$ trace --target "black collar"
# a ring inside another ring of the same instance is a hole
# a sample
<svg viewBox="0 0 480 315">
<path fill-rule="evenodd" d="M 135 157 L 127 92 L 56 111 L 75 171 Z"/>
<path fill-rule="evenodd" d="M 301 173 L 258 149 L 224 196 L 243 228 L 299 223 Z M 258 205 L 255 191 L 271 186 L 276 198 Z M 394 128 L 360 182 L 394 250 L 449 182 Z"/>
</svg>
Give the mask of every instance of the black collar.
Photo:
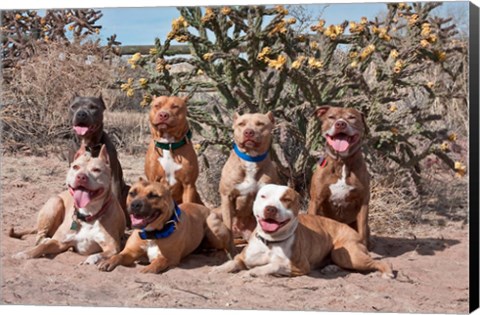
<svg viewBox="0 0 480 315">
<path fill-rule="evenodd" d="M 290 236 L 285 239 L 272 241 L 270 240 L 268 240 L 261 236 L 260 235 L 257 231 L 255 234 L 255 235 L 259 240 L 267 246 L 269 247 L 272 243 L 273 244 L 281 243 L 287 240 Z"/>
</svg>

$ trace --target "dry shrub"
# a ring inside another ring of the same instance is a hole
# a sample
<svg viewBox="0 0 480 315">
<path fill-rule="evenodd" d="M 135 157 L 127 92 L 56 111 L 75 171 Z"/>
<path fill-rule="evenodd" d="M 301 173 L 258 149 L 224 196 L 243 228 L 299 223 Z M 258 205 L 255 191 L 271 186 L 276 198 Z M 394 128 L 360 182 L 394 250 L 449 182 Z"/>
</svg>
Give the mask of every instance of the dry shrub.
<svg viewBox="0 0 480 315">
<path fill-rule="evenodd" d="M 91 43 L 79 44 L 52 43 L 45 45 L 39 46 L 35 55 L 24 62 L 22 66 L 15 69 L 13 79 L 10 83 L 3 85 L 1 96 L 4 105 L 1 109 L 2 133 L 2 141 L 7 151 L 16 151 L 20 149 L 36 152 L 43 146 L 68 137 L 69 133 L 67 112 L 69 103 L 74 94 L 85 95 L 94 95 L 109 85 L 112 76 L 111 65 L 100 57 L 100 48 L 95 44 Z"/>
<path fill-rule="evenodd" d="M 114 143 L 117 149 L 122 149 L 129 154 L 144 154 L 146 150 L 150 136 L 148 119 L 148 115 L 144 112 L 129 112 L 131 111 L 113 112 L 109 111 L 104 113 L 104 123 L 105 129 Z"/>
</svg>

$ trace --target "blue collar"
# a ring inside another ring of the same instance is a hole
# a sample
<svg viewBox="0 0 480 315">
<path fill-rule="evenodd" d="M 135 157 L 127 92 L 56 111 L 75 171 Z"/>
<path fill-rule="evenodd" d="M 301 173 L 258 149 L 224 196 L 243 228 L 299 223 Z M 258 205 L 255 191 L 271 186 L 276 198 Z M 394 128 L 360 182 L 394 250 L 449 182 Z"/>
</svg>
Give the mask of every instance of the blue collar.
<svg viewBox="0 0 480 315">
<path fill-rule="evenodd" d="M 142 240 L 151 239 L 160 239 L 169 237 L 176 229 L 179 218 L 181 214 L 181 211 L 175 202 L 175 207 L 174 212 L 171 218 L 165 224 L 162 230 L 157 230 L 147 231 L 143 228 L 139 233 L 139 235 Z"/>
<path fill-rule="evenodd" d="M 238 157 L 245 161 L 258 163 L 266 159 L 269 153 L 268 149 L 264 154 L 257 156 L 253 157 L 245 153 L 241 152 L 236 144 L 237 143 L 233 143 L 233 147 L 234 151 Z"/>
</svg>

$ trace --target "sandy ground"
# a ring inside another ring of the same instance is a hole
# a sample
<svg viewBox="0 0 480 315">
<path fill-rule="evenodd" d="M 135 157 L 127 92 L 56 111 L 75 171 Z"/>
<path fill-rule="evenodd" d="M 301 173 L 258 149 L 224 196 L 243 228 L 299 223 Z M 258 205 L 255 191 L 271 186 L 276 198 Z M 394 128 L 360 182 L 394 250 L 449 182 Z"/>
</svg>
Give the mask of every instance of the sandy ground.
<svg viewBox="0 0 480 315">
<path fill-rule="evenodd" d="M 222 252 L 198 252 L 187 257 L 180 266 L 159 275 L 146 275 L 138 273 L 141 266 L 131 267 L 119 267 L 111 273 L 100 272 L 93 266 L 78 265 L 86 258 L 71 252 L 59 255 L 53 259 L 15 260 L 12 255 L 33 245 L 35 236 L 28 236 L 23 240 L 9 238 L 7 234 L 11 225 L 20 229 L 34 227 L 38 209 L 51 196 L 63 190 L 67 164 L 58 157 L 3 156 L 1 162 L 2 204 L 1 265 L 1 304 L 151 307 L 280 310 L 395 312 L 464 313 L 468 312 L 468 226 L 462 221 L 448 221 L 440 227 L 427 224 L 411 226 L 408 230 L 398 231 L 385 235 L 380 235 L 372 231 L 374 244 L 372 255 L 391 262 L 398 277 L 393 280 L 382 279 L 379 273 L 361 274 L 327 268 L 314 271 L 310 275 L 294 278 L 277 278 L 273 277 L 249 278 L 242 274 L 212 274 L 210 269 L 226 260 Z M 126 179 L 130 183 L 143 173 L 143 157 L 120 155 Z"/>
</svg>

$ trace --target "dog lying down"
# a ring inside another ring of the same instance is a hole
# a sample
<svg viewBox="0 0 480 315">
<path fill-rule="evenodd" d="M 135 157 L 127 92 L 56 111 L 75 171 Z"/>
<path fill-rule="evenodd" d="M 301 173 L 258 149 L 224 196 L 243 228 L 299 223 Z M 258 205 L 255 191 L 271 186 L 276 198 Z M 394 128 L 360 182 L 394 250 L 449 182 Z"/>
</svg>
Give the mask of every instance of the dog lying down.
<svg viewBox="0 0 480 315">
<path fill-rule="evenodd" d="M 262 187 L 257 194 L 254 204 L 253 211 L 258 224 L 247 245 L 234 259 L 214 268 L 213 272 L 237 272 L 241 270 L 249 269 L 249 275 L 254 276 L 272 275 L 283 276 L 298 276 L 308 274 L 311 270 L 322 266 L 330 254 L 332 262 L 344 269 L 360 271 L 380 271 L 385 279 L 394 277 L 391 267 L 385 262 L 373 260 L 369 254 L 358 233 L 347 225 L 322 216 L 299 214 L 300 206 L 299 194 L 289 187 L 270 184 Z"/>
</svg>

